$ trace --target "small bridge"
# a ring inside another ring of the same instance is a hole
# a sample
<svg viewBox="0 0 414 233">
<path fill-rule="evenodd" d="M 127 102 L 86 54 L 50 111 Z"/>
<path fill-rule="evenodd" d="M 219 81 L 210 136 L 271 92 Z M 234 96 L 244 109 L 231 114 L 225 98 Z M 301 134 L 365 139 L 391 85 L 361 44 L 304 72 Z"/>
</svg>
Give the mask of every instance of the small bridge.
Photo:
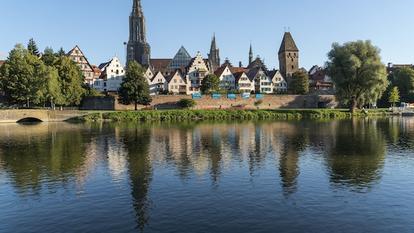
<svg viewBox="0 0 414 233">
<path fill-rule="evenodd" d="M 0 110 L 0 123 L 8 123 L 31 122 L 61 122 L 77 117 L 83 116 L 88 114 L 87 112 L 75 111 L 63 111 L 41 110 Z"/>
</svg>

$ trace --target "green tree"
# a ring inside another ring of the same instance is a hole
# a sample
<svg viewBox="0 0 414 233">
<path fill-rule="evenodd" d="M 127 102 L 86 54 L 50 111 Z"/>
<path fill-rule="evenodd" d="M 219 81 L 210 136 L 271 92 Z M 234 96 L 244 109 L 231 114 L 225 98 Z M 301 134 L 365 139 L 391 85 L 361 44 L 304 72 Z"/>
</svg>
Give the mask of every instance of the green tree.
<svg viewBox="0 0 414 233">
<path fill-rule="evenodd" d="M 61 47 L 57 53 L 56 52 L 56 56 L 65 56 L 66 54 L 66 53 L 62 47 Z"/>
<path fill-rule="evenodd" d="M 79 105 L 84 94 L 86 90 L 82 87 L 83 83 L 83 76 L 81 71 L 77 64 L 75 63 L 69 58 L 65 56 L 59 56 L 54 64 L 54 66 L 58 72 L 59 81 L 62 95 L 64 98 L 63 104 L 67 106 L 72 105 Z"/>
<path fill-rule="evenodd" d="M 9 56 L 1 70 L 0 80 L 2 88 L 11 103 L 23 104 L 25 103 L 27 107 L 30 107 L 30 103 L 40 103 L 41 99 L 41 92 L 45 85 L 45 78 L 47 75 L 48 70 L 41 60 L 40 60 L 21 45 L 16 45 L 14 49 L 10 52 Z"/>
<path fill-rule="evenodd" d="M 376 102 L 382 96 L 388 85 L 386 69 L 385 65 L 381 62 L 380 51 L 377 47 L 373 46 L 370 41 L 357 41 L 355 42 L 349 42 L 342 45 L 334 43 L 331 50 L 328 55 L 329 60 L 326 64 L 328 73 L 332 78 L 335 84 L 337 98 L 344 104 L 348 106 L 351 112 L 354 112 L 357 107 Z"/>
<path fill-rule="evenodd" d="M 214 92 L 218 92 L 220 88 L 219 86 L 220 84 L 220 80 L 216 75 L 212 74 L 211 74 L 209 75 L 208 75 L 202 80 L 201 85 L 201 92 L 204 94 L 210 94 Z"/>
<path fill-rule="evenodd" d="M 46 47 L 43 54 L 41 58 L 44 63 L 49 66 L 53 66 L 57 58 L 52 48 L 50 47 Z"/>
<path fill-rule="evenodd" d="M 126 75 L 121 85 L 120 92 L 119 91 L 120 97 L 120 101 L 124 104 L 129 104 L 134 103 L 135 107 L 135 110 L 138 110 L 138 104 L 148 105 L 152 102 L 152 98 L 150 97 L 149 88 L 150 88 L 148 82 L 144 76 L 145 71 L 144 71 L 143 67 L 136 62 L 133 61 L 128 63 L 126 71 Z"/>
<path fill-rule="evenodd" d="M 181 99 L 177 104 L 182 108 L 190 109 L 191 108 L 195 107 L 197 104 L 195 100 L 191 99 Z"/>
<path fill-rule="evenodd" d="M 31 54 L 36 56 L 39 57 L 40 55 L 38 47 L 36 43 L 33 38 L 31 38 L 28 43 L 27 48 L 27 49 Z"/>
<path fill-rule="evenodd" d="M 400 101 L 400 93 L 398 87 L 393 87 L 389 95 L 389 103 L 391 103 L 392 107 L 394 107 L 396 103 Z"/>
<path fill-rule="evenodd" d="M 410 68 L 399 68 L 401 69 L 397 69 L 391 74 L 390 75 L 390 79 L 393 85 L 397 87 L 398 87 L 401 96 L 401 100 L 405 102 L 413 102 L 414 100 L 414 69 Z"/>
<path fill-rule="evenodd" d="M 293 94 L 295 94 L 304 95 L 309 93 L 309 77 L 307 73 L 303 71 L 296 71 L 292 76 L 291 81 L 289 87 L 290 92 Z"/>
</svg>

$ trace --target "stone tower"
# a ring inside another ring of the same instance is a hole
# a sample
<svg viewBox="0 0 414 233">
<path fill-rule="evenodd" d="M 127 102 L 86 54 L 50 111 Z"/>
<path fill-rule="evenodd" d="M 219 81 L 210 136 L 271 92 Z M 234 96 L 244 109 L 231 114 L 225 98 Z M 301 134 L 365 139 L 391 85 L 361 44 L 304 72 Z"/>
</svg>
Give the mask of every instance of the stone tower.
<svg viewBox="0 0 414 233">
<path fill-rule="evenodd" d="M 249 55 L 249 66 L 253 61 L 253 57 L 254 57 L 253 53 L 252 44 L 250 44 Z"/>
<path fill-rule="evenodd" d="M 286 78 L 287 78 L 291 77 L 293 73 L 297 72 L 299 69 L 299 49 L 298 49 L 294 40 L 290 32 L 286 32 L 284 35 L 283 39 L 278 55 L 279 55 L 279 59 L 280 71 L 282 75 Z"/>
<path fill-rule="evenodd" d="M 220 62 L 220 58 L 219 49 L 217 48 L 216 39 L 215 35 L 214 34 L 211 44 L 210 52 L 208 55 L 209 67 L 210 65 L 211 72 L 213 72 L 220 67 L 221 63 Z"/>
<path fill-rule="evenodd" d="M 145 19 L 142 8 L 140 0 L 133 0 L 133 7 L 132 12 L 129 19 L 129 40 L 127 46 L 127 62 L 135 60 L 139 63 L 144 66 L 150 66 L 150 56 L 151 50 L 150 46 L 147 42 L 146 37 L 146 32 Z"/>
</svg>

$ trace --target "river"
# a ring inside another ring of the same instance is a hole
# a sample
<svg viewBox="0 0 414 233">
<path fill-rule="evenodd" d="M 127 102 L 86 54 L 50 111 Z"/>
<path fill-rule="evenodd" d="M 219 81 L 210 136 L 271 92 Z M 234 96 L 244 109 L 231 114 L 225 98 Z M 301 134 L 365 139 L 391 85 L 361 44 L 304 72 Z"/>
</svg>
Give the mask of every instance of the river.
<svg viewBox="0 0 414 233">
<path fill-rule="evenodd" d="M 414 118 L 391 118 L 318 122 L 309 121 L 214 123 L 146 124 L 89 124 L 47 123 L 30 125 L 0 124 L 0 232 L 26 233 L 57 232 L 180 232 L 250 232 L 319 232 L 389 232 L 414 233 Z"/>
</svg>

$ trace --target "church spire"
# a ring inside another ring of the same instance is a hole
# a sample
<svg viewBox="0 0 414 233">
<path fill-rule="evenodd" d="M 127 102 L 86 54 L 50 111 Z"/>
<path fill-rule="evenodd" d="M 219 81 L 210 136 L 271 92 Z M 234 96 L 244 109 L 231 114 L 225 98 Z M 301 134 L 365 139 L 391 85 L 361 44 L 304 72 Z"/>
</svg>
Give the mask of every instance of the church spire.
<svg viewBox="0 0 414 233">
<path fill-rule="evenodd" d="M 139 0 L 134 0 L 133 2 L 133 6 L 132 15 L 141 17 L 142 15 L 143 17 L 143 13 L 141 5 L 141 1 Z"/>
<path fill-rule="evenodd" d="M 210 53 L 208 55 L 209 62 L 210 66 L 210 69 L 214 72 L 218 67 L 219 69 L 221 62 L 220 64 L 220 59 L 219 50 L 217 47 L 216 41 L 216 37 L 214 33 L 212 40 L 210 49 Z"/>
<path fill-rule="evenodd" d="M 253 53 L 252 44 L 250 43 L 249 58 L 249 66 L 253 61 Z"/>
<path fill-rule="evenodd" d="M 132 10 L 129 21 L 130 27 L 129 34 L 130 32 L 127 48 L 127 62 L 134 60 L 143 65 L 150 65 L 150 57 L 151 49 L 146 39 L 146 26 L 145 19 L 142 8 L 140 0 L 133 0 Z"/>
</svg>

